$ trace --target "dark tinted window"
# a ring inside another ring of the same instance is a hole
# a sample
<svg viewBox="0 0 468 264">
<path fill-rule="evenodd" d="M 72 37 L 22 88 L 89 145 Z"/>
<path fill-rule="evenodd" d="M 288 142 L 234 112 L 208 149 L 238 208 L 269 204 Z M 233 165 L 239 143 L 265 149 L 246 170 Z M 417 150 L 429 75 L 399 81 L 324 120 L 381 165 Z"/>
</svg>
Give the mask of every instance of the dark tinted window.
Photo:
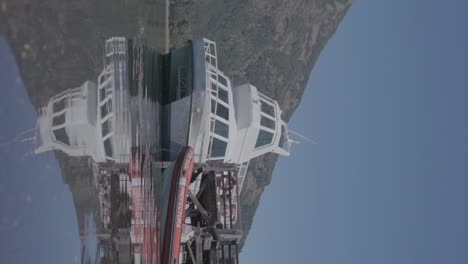
<svg viewBox="0 0 468 264">
<path fill-rule="evenodd" d="M 227 142 L 225 142 L 216 138 L 213 138 L 212 150 L 211 155 L 213 157 L 221 157 L 225 156 L 225 154 L 227 146 Z"/>
<path fill-rule="evenodd" d="M 106 90 L 107 89 L 104 88 L 100 89 L 100 97 L 99 99 L 101 103 L 105 98 L 106 94 Z"/>
<path fill-rule="evenodd" d="M 219 88 L 218 93 L 218 98 L 227 103 L 229 102 L 228 97 L 228 92 L 222 88 Z"/>
<path fill-rule="evenodd" d="M 255 148 L 261 147 L 262 146 L 267 145 L 271 143 L 273 138 L 273 134 L 264 130 L 260 129 L 256 143 Z"/>
<path fill-rule="evenodd" d="M 102 135 L 103 137 L 108 134 L 109 134 L 112 128 L 112 123 L 111 119 L 109 119 L 105 121 L 102 125 Z"/>
<path fill-rule="evenodd" d="M 66 105 L 66 102 L 67 98 L 64 98 L 59 101 L 54 103 L 53 106 L 53 110 L 54 112 L 58 112 L 64 110 Z"/>
<path fill-rule="evenodd" d="M 261 125 L 263 126 L 274 130 L 275 128 L 275 121 L 271 119 L 267 118 L 263 116 L 261 116 Z"/>
<path fill-rule="evenodd" d="M 220 75 L 218 75 L 218 81 L 222 84 L 227 87 L 227 80 L 223 77 Z"/>
<path fill-rule="evenodd" d="M 275 117 L 275 114 L 274 107 L 262 101 L 261 102 L 261 111 L 273 117 Z"/>
<path fill-rule="evenodd" d="M 229 120 L 229 109 L 226 107 L 220 104 L 217 104 L 216 115 L 218 115 L 218 116 L 223 118 L 227 120 Z"/>
<path fill-rule="evenodd" d="M 61 128 L 53 131 L 56 140 L 66 145 L 70 145 L 69 142 L 69 138 L 68 136 L 65 128 Z"/>
<path fill-rule="evenodd" d="M 104 118 L 108 113 L 112 112 L 112 101 L 110 100 L 108 100 L 105 104 L 101 106 L 101 118 Z"/>
<path fill-rule="evenodd" d="M 65 113 L 62 114 L 58 116 L 53 117 L 53 121 L 52 124 L 53 126 L 57 126 L 61 125 L 65 123 Z"/>
<path fill-rule="evenodd" d="M 107 157 L 112 157 L 113 151 L 111 140 L 112 137 L 109 138 L 104 141 L 104 147 L 105 153 Z"/>
<path fill-rule="evenodd" d="M 215 128 L 215 134 L 217 134 L 223 137 L 228 138 L 229 134 L 229 126 L 226 124 L 219 121 L 216 121 Z"/>
</svg>

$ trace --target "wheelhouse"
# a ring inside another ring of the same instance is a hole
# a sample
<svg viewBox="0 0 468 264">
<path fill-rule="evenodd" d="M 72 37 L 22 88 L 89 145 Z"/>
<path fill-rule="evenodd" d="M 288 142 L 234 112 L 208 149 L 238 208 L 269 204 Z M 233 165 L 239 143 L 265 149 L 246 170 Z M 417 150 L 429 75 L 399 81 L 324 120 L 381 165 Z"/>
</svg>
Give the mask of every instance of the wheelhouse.
<svg viewBox="0 0 468 264">
<path fill-rule="evenodd" d="M 201 127 L 195 133 L 191 133 L 189 141 L 194 147 L 198 156 L 198 162 L 201 163 L 214 161 L 219 162 L 241 164 L 247 162 L 251 159 L 269 152 L 285 155 L 289 155 L 289 146 L 283 149 L 280 143 L 280 138 L 287 138 L 287 125 L 281 118 L 281 111 L 276 101 L 257 91 L 256 87 L 249 84 L 233 87 L 230 80 L 218 67 L 218 60 L 215 42 L 205 39 L 200 39 L 192 41 L 194 68 L 194 73 L 196 81 L 193 96 L 203 97 L 203 100 L 193 99 L 194 102 L 203 101 L 203 105 L 192 108 L 203 112 L 198 121 Z M 192 119 L 192 127 L 196 127 L 194 123 Z M 202 93 L 196 93 L 201 89 Z M 193 116 L 198 115 L 194 111 Z"/>
</svg>

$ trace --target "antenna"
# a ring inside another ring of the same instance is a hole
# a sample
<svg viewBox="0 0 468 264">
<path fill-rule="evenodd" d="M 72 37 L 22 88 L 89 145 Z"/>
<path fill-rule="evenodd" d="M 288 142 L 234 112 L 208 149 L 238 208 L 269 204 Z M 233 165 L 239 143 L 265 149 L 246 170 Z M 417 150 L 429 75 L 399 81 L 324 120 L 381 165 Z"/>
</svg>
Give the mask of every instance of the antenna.
<svg viewBox="0 0 468 264">
<path fill-rule="evenodd" d="M 290 129 L 287 130 L 290 132 L 290 133 L 295 135 L 307 141 L 312 144 L 316 145 L 320 143 L 321 142 L 315 141 L 314 141 L 306 137 L 301 134 L 294 131 Z M 293 142 L 298 143 L 297 141 L 293 141 Z"/>
<path fill-rule="evenodd" d="M 28 138 L 28 134 L 33 133 L 35 128 L 30 128 L 32 129 L 27 129 L 19 133 L 14 137 L 7 141 L 1 142 L 0 143 L 0 147 L 6 147 L 13 144 L 19 143 L 23 143 L 29 141 L 35 140 L 35 136 L 29 136 Z"/>
</svg>

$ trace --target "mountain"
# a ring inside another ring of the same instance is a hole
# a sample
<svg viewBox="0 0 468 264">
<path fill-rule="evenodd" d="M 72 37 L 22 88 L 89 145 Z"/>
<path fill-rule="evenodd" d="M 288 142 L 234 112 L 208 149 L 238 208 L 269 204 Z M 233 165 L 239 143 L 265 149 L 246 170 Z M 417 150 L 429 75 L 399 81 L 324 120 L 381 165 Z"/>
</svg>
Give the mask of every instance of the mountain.
<svg viewBox="0 0 468 264">
<path fill-rule="evenodd" d="M 263 93 L 277 100 L 283 110 L 283 120 L 288 121 L 301 101 L 310 73 L 321 52 L 338 27 L 351 5 L 351 0 L 239 0 L 235 1 L 229 0 L 171 0 L 169 18 L 170 42 L 171 47 L 181 46 L 186 40 L 202 36 L 217 42 L 218 54 L 218 65 L 223 72 L 230 76 L 233 84 L 238 86 L 249 81 Z M 241 210 L 244 235 L 242 245 L 250 229 L 263 192 L 270 182 L 277 158 L 276 154 L 268 154 L 251 161 L 245 184 L 241 196 Z"/>
</svg>

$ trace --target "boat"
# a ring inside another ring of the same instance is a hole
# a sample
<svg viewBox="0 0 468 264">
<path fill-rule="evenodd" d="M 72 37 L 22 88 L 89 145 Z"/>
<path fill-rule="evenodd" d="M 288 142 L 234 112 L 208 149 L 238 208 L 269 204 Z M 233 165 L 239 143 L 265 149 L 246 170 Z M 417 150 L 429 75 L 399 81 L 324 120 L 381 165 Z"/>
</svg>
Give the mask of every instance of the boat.
<svg viewBox="0 0 468 264">
<path fill-rule="evenodd" d="M 218 67 L 218 54 L 215 42 L 204 38 L 199 38 L 188 42 L 185 46 L 171 51 L 169 55 L 170 80 L 168 85 L 173 101 L 169 101 L 168 109 L 169 116 L 167 137 L 170 142 L 168 148 L 174 150 L 181 146 L 189 145 L 195 150 L 195 164 L 230 164 L 237 165 L 239 169 L 239 188 L 242 188 L 250 159 L 269 153 L 289 156 L 292 142 L 289 138 L 289 131 L 286 123 L 281 116 L 282 112 L 279 106 L 278 102 L 263 94 L 253 85 L 248 83 L 234 87 L 231 81 Z M 179 121 L 187 120 L 187 124 Z"/>
<path fill-rule="evenodd" d="M 39 123 L 43 145 L 36 150 L 37 153 L 53 149 L 59 149 L 72 156 L 90 155 L 98 163 L 128 164 L 130 146 L 146 144 L 150 146 L 155 144 L 158 138 L 152 136 L 136 137 L 141 131 L 134 131 L 142 117 L 150 120 L 154 130 L 159 126 L 163 127 L 161 134 L 162 149 L 170 150 L 164 157 L 164 161 L 174 161 L 178 152 L 187 145 L 193 148 L 196 164 L 233 164 L 239 167 L 239 186 L 241 190 L 250 160 L 267 153 L 289 156 L 292 142 L 289 138 L 289 129 L 281 116 L 282 112 L 278 102 L 261 93 L 252 83 L 234 86 L 231 81 L 218 67 L 218 56 L 215 42 L 204 38 L 200 38 L 189 41 L 185 46 L 171 50 L 169 54 L 161 54 L 154 50 L 141 44 L 137 40 L 121 37 L 113 37 L 106 40 L 105 47 L 104 67 L 97 79 L 97 84 L 91 81 L 86 81 L 79 87 L 64 92 L 53 97 L 42 111 Z M 161 88 L 161 96 L 153 100 L 146 100 L 132 95 L 137 90 L 142 94 Z M 145 113 L 155 113 L 148 118 L 141 116 Z M 138 112 L 138 116 L 130 115 Z M 162 114 L 158 113 L 160 107 Z"/>
<path fill-rule="evenodd" d="M 239 198 L 247 172 L 250 160 L 268 153 L 289 156 L 292 142 L 289 138 L 289 131 L 278 102 L 262 93 L 253 85 L 248 83 L 237 86 L 218 67 L 218 54 L 215 42 L 204 38 L 199 38 L 189 41 L 185 46 L 171 50 L 168 54 L 161 54 L 135 40 L 121 37 L 114 37 L 106 40 L 105 47 L 104 67 L 96 82 L 86 81 L 81 86 L 67 90 L 51 98 L 42 110 L 38 122 L 42 144 L 35 153 L 56 149 L 73 156 L 90 156 L 103 170 L 116 171 L 129 167 L 132 189 L 132 218 L 131 237 L 135 262 L 152 263 L 152 260 L 161 259 L 162 263 L 184 263 L 188 251 L 193 243 L 195 222 L 204 221 L 206 236 L 214 238 L 210 252 L 223 256 L 211 258 L 224 259 L 225 246 L 236 251 L 241 234 L 239 219 L 240 202 Z M 162 152 L 162 161 L 172 163 L 165 171 L 166 200 L 154 201 L 154 197 L 149 197 L 153 204 L 143 204 L 144 190 L 144 179 L 138 166 L 144 162 L 144 156 L 133 156 L 130 150 L 135 146 L 145 151 L 146 155 L 152 155 L 155 148 Z M 144 215 L 151 215 L 161 213 L 161 230 L 146 224 Z M 185 217 L 186 211 L 201 215 L 205 205 L 213 217 L 207 220 L 195 217 Z M 150 211 L 157 207 L 156 202 L 160 203 L 160 212 Z M 158 237 L 163 241 L 153 250 Z M 150 121 L 150 125 L 142 125 L 141 120 Z M 157 126 L 163 127 L 161 133 L 157 135 Z M 197 201 L 197 196 L 204 197 L 204 202 Z M 205 192 L 208 185 L 212 192 Z M 145 98 L 134 94 L 145 94 Z M 199 173 L 192 178 L 194 171 Z M 188 199 L 188 193 L 194 194 Z"/>
<path fill-rule="evenodd" d="M 159 123 L 158 103 L 149 94 L 147 90 L 158 89 L 161 84 L 155 84 L 152 88 L 143 81 L 143 70 L 152 71 L 153 68 L 144 66 L 148 59 L 142 55 L 147 49 L 140 43 L 124 37 L 112 37 L 105 41 L 103 68 L 96 80 L 87 80 L 77 87 L 66 90 L 50 98 L 47 105 L 41 108 L 38 120 L 40 146 L 35 149 L 36 154 L 51 150 L 60 150 L 70 156 L 90 156 L 94 162 L 102 164 L 121 165 L 120 168 L 126 167 L 129 162 L 129 152 L 132 146 L 154 146 L 159 139 L 155 136 Z M 144 130 L 141 121 L 145 119 Z"/>
<path fill-rule="evenodd" d="M 192 195 L 189 199 L 182 243 L 185 258 L 179 263 L 238 263 L 238 244 L 242 236 L 240 217 L 240 195 L 250 160 L 268 153 L 289 156 L 292 142 L 289 138 L 289 132 L 286 122 L 281 118 L 282 113 L 278 102 L 259 92 L 255 86 L 249 83 L 234 87 L 230 80 L 218 67 L 218 56 L 215 42 L 204 38 L 190 40 L 185 46 L 171 51 L 167 59 L 167 66 L 169 70 L 168 95 L 169 100 L 166 111 L 168 121 L 166 135 L 169 143 L 167 147 L 172 150 L 176 150 L 182 146 L 188 145 L 194 149 L 195 169 L 203 172 L 194 178 L 189 188 Z"/>
</svg>

